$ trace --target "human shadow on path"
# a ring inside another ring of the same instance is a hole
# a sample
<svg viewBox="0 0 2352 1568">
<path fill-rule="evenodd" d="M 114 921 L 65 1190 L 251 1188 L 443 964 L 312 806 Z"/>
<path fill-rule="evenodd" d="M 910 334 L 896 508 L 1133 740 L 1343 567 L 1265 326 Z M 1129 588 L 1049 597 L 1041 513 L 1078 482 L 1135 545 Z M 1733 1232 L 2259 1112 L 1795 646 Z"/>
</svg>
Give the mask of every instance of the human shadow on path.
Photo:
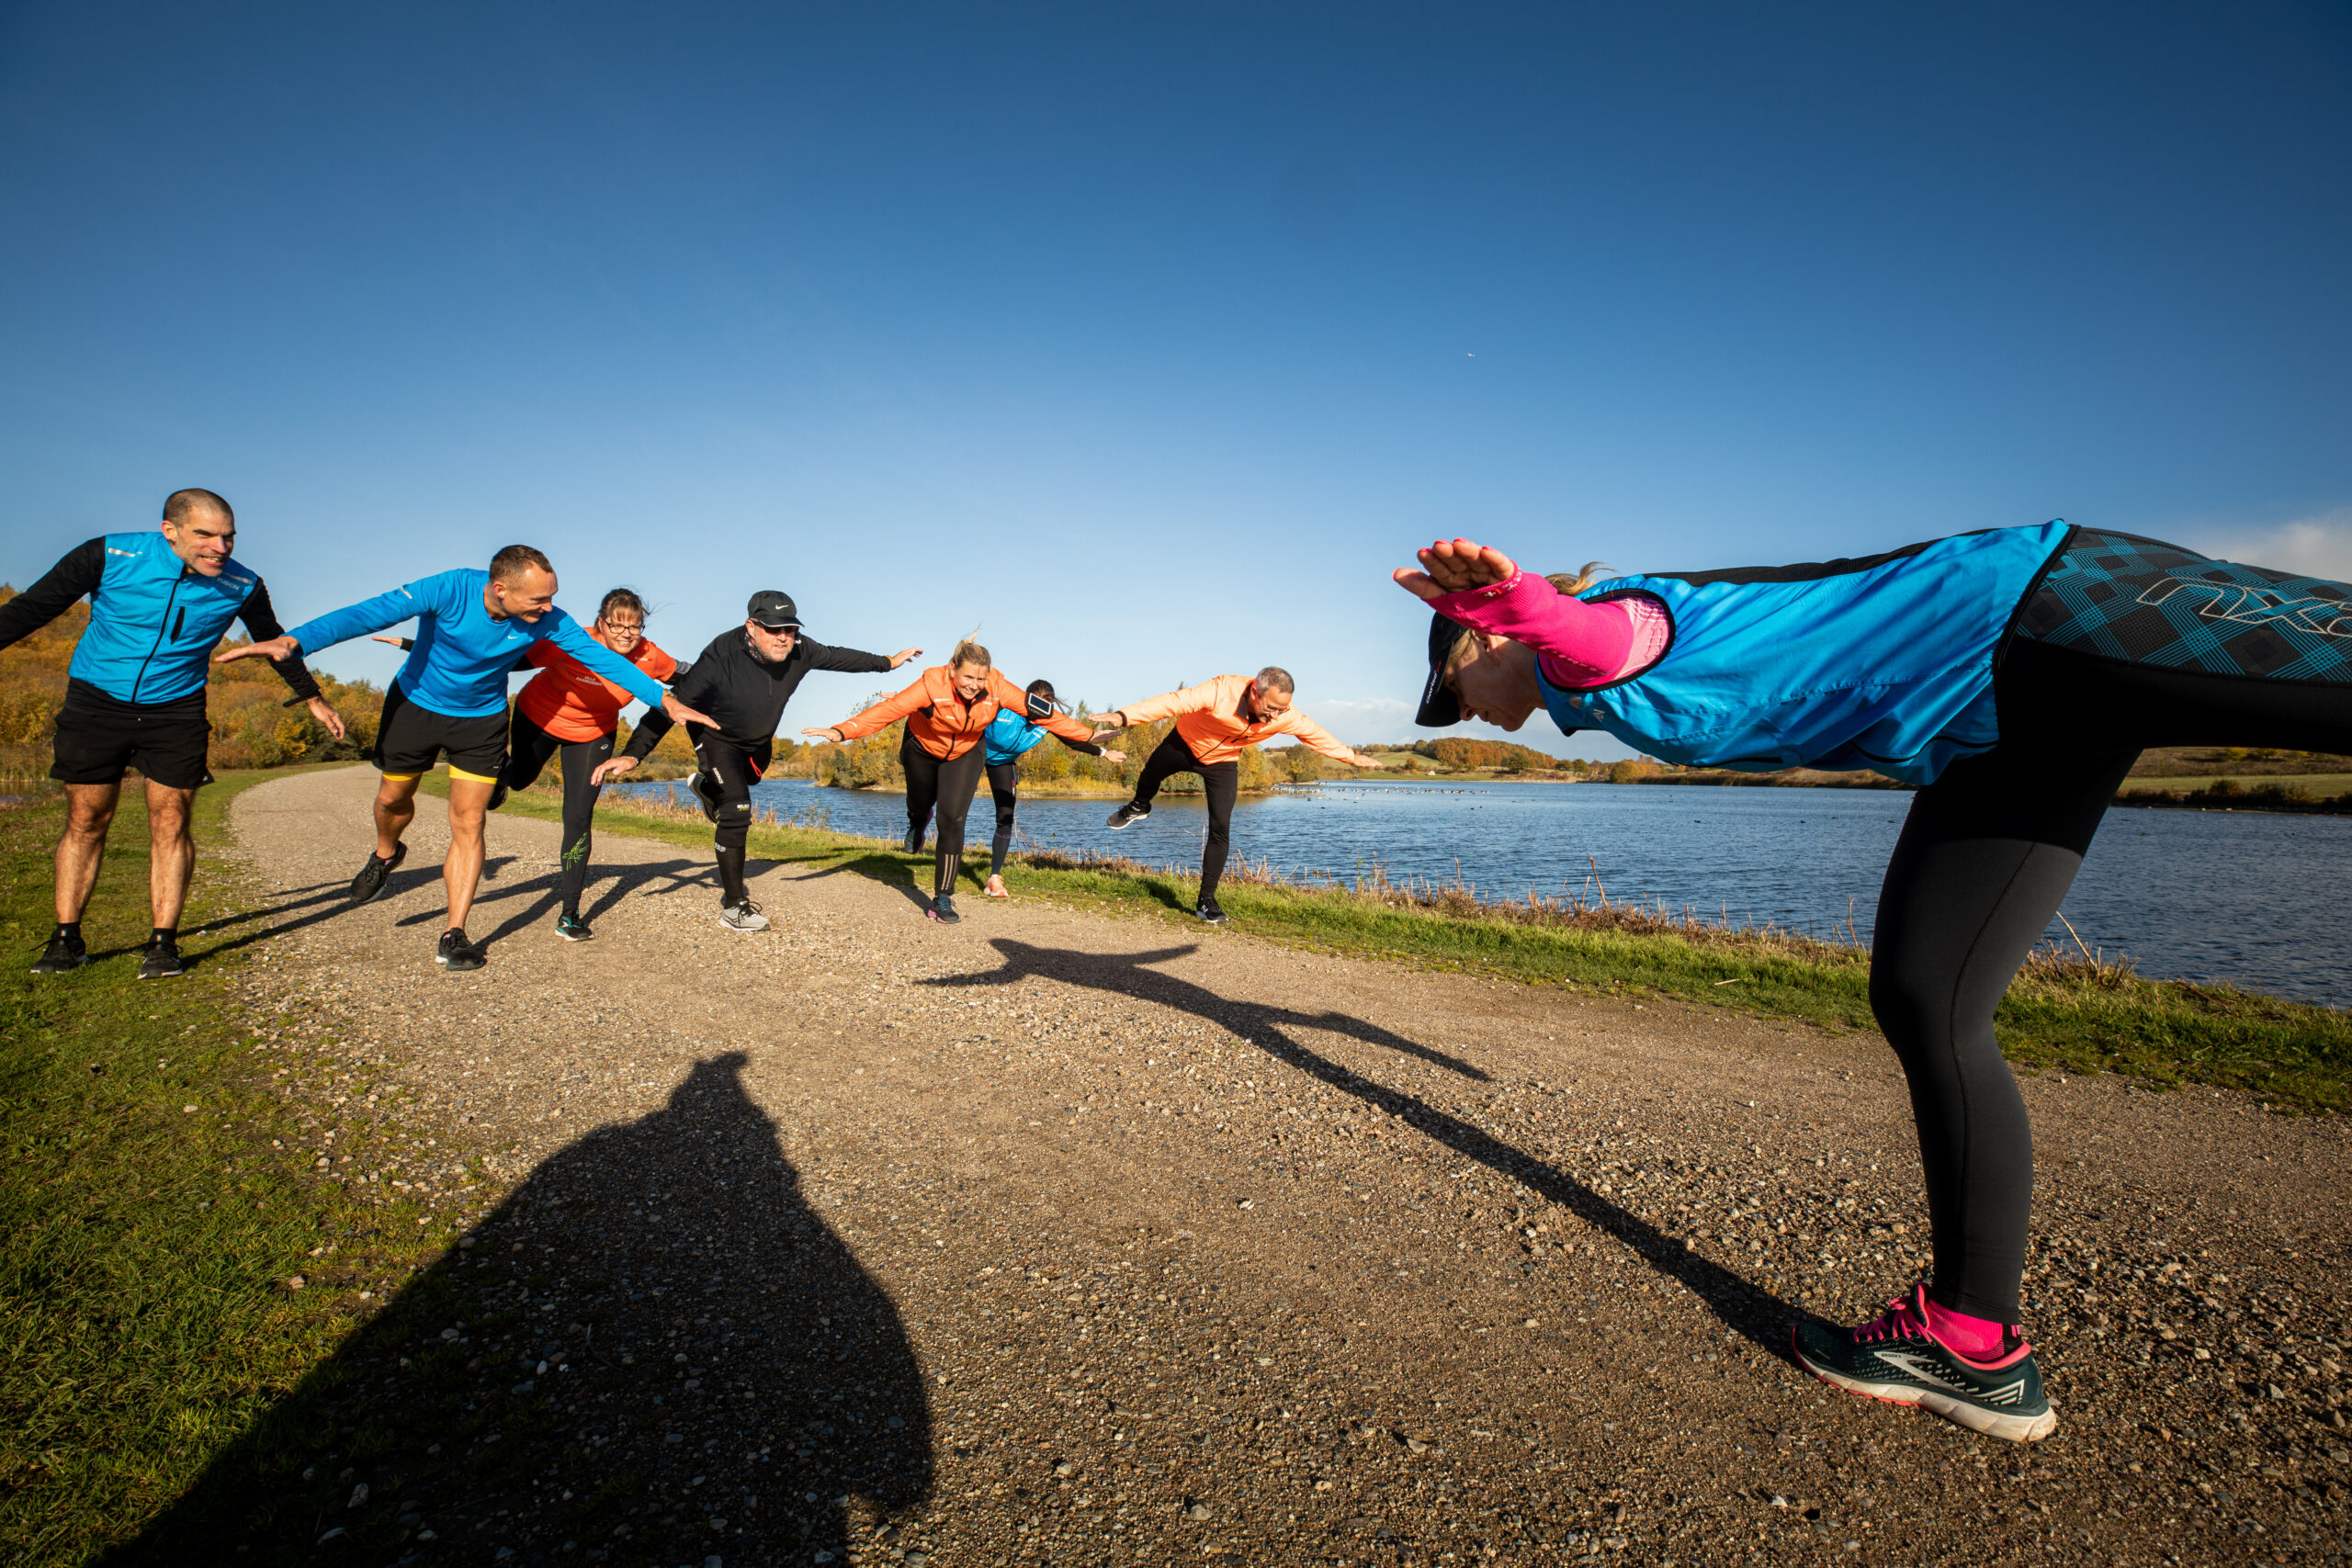
<svg viewBox="0 0 2352 1568">
<path fill-rule="evenodd" d="M 918 1359 L 893 1303 L 810 1208 L 772 1123 L 743 1091 L 740 1053 L 700 1062 L 661 1111 L 589 1134 L 547 1159 L 458 1249 L 438 1259 L 286 1395 L 178 1501 L 109 1563 L 545 1563 L 673 1564 L 716 1556 L 733 1565 L 847 1558 L 854 1497 L 893 1517 L 922 1503 L 933 1492 L 932 1422 Z"/>
<path fill-rule="evenodd" d="M 622 865 L 591 874 L 582 917 L 591 923 L 630 895 L 665 879 L 669 885 L 657 890 L 661 895 L 695 890 L 715 890 L 718 883 L 715 866 L 708 862 L 683 858 L 662 862 Z M 534 923 L 557 908 L 561 890 L 560 869 L 549 869 L 523 880 L 489 886 L 478 892 L 472 908 L 478 912 L 491 911 L 501 906 L 528 899 L 479 940 L 485 950 L 503 938 Z M 406 928 L 442 919 L 442 910 L 427 910 L 404 917 L 397 923 Z"/>
<path fill-rule="evenodd" d="M 1300 1027 L 1320 1029 L 1409 1053 L 1484 1082 L 1490 1075 L 1367 1022 L 1334 1013 L 1314 1014 L 1224 998 L 1198 984 L 1148 967 L 1197 952 L 1196 944 L 1124 954 L 1100 954 L 1040 947 L 1001 937 L 989 942 L 1006 960 L 998 971 L 929 978 L 923 984 L 944 987 L 1014 984 L 1033 975 L 1165 1005 L 1212 1022 L 1288 1066 L 1410 1125 L 1446 1147 L 1522 1184 L 1621 1241 L 1651 1268 L 1691 1290 L 1731 1330 L 1785 1360 L 1789 1324 L 1802 1314 L 1774 1292 L 1690 1250 L 1686 1243 L 1593 1191 L 1573 1176 L 1407 1092 L 1386 1088 L 1306 1047 L 1287 1031 Z"/>
</svg>

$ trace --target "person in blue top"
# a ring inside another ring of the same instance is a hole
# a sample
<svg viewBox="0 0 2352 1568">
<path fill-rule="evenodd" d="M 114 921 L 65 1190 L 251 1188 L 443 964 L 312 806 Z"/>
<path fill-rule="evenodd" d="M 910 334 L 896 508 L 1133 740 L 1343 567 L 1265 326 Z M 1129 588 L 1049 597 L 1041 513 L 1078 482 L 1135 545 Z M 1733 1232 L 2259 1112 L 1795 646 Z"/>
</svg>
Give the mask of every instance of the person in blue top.
<svg viewBox="0 0 2352 1568">
<path fill-rule="evenodd" d="M 77 969 L 88 959 L 80 924 L 93 890 L 127 768 L 144 774 L 151 840 L 151 933 L 139 973 L 141 979 L 181 975 L 176 930 L 196 856 L 189 818 L 196 790 L 208 781 L 207 661 L 232 621 L 241 621 L 254 638 L 276 638 L 281 631 L 261 577 L 231 558 L 237 536 L 229 502 L 206 489 L 183 489 L 167 497 L 159 531 L 103 535 L 74 549 L 30 588 L 0 606 L 0 648 L 6 648 L 47 625 L 86 594 L 92 609 L 69 666 L 66 695 L 55 723 L 53 778 L 64 784 L 68 820 L 56 852 L 56 927 L 32 972 L 50 976 Z M 275 666 L 299 701 L 338 739 L 345 725 L 298 658 L 286 657 Z"/>
<path fill-rule="evenodd" d="M 464 931 L 483 863 L 483 818 L 505 761 L 508 731 L 507 677 L 536 642 L 546 641 L 678 721 L 710 722 L 679 702 L 638 667 L 594 640 L 554 603 L 558 581 L 548 558 L 532 547 L 513 544 L 495 554 L 488 570 L 458 569 L 428 577 L 301 624 L 277 638 L 226 651 L 220 658 L 292 658 L 414 618 L 419 623 L 408 658 L 387 691 L 379 721 L 376 760 L 382 776 L 375 806 L 376 846 L 348 890 L 353 906 L 377 897 L 406 852 L 401 838 L 414 815 L 419 778 L 446 754 L 451 768 L 448 804 L 451 843 L 443 871 L 449 915 L 436 949 L 436 962 L 452 972 L 480 969 L 487 957 Z"/>
<path fill-rule="evenodd" d="M 2118 787 L 2144 747 L 2232 745 L 2352 752 L 2352 584 L 2213 559 L 2156 540 L 2055 522 L 1939 539 L 1862 558 L 1707 572 L 1541 577 L 1467 538 L 1435 543 L 1394 578 L 1433 609 L 1419 724 L 1443 728 L 1471 716 L 1512 730 L 1542 708 L 1566 731 L 1595 727 L 1671 761 L 1750 770 L 1871 768 L 1919 786 L 1884 878 L 1871 950 L 1870 1002 L 1909 1081 L 1931 1220 L 1934 1268 L 1873 1320 L 1846 1330 L 1808 1320 L 1792 1329 L 1797 1361 L 1833 1386 L 1936 1413 L 1976 1431 L 2020 1442 L 2049 1436 L 2057 1423 L 2018 1320 L 2033 1177 L 2030 1125 L 1994 1032 L 1996 1006 L 2055 913 Z"/>
<path fill-rule="evenodd" d="M 1043 741 L 1049 733 L 1041 721 L 1056 711 L 1069 712 L 1057 700 L 1052 683 L 1040 679 L 1025 687 L 1025 712 L 1001 707 L 983 733 L 986 772 L 996 812 L 996 829 L 991 842 L 991 867 L 984 893 L 990 897 L 1009 897 L 1001 874 L 1012 843 L 1017 802 L 1019 758 Z M 1062 746 L 1123 763 L 1125 753 L 1057 736 Z"/>
</svg>

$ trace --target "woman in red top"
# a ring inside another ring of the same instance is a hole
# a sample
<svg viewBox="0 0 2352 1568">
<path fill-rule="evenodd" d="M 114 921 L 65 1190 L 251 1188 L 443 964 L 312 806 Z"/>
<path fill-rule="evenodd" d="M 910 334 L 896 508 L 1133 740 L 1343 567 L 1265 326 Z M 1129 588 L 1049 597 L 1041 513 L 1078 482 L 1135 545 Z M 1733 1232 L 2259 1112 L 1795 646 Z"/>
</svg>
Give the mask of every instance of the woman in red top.
<svg viewBox="0 0 2352 1568">
<path fill-rule="evenodd" d="M 619 714 L 635 697 L 546 642 L 534 642 L 526 661 L 541 668 L 518 695 L 511 725 L 508 760 L 491 805 L 497 806 L 508 792 L 529 787 L 553 756 L 560 751 L 563 789 L 560 933 L 569 941 L 585 941 L 594 933 L 579 913 L 590 854 L 592 817 L 601 790 L 591 779 L 598 764 L 612 757 Z M 668 683 L 679 670 L 676 660 L 644 636 L 646 607 L 632 590 L 617 587 L 604 597 L 591 636 L 657 680 Z"/>
<path fill-rule="evenodd" d="M 874 734 L 899 718 L 907 720 L 899 758 L 907 778 L 908 853 L 920 853 L 925 827 L 936 806 L 938 834 L 931 918 L 951 924 L 961 919 L 951 897 L 961 858 L 966 816 L 984 768 L 984 734 L 1001 708 L 1025 713 L 1028 694 L 993 666 L 989 649 L 967 639 L 958 644 L 947 666 L 930 668 L 910 686 L 832 728 L 804 729 L 808 736 L 837 742 Z M 1091 743 L 1091 726 L 1057 712 L 1038 721 L 1042 728 L 1074 743 Z"/>
</svg>

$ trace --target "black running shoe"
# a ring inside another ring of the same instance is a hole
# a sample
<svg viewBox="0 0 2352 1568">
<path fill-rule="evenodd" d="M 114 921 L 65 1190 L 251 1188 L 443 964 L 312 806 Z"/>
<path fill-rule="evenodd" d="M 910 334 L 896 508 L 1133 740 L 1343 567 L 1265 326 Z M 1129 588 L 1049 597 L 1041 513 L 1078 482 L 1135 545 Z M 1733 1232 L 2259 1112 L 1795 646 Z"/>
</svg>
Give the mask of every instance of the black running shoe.
<svg viewBox="0 0 2352 1568">
<path fill-rule="evenodd" d="M 87 962 L 86 947 L 82 938 L 60 929 L 51 934 L 41 955 L 31 966 L 31 973 L 38 975 L 58 975 L 71 972 Z"/>
<path fill-rule="evenodd" d="M 584 942 L 592 939 L 594 934 L 589 925 L 576 912 L 568 910 L 560 913 L 557 922 L 557 932 L 569 942 Z"/>
<path fill-rule="evenodd" d="M 137 977 L 141 980 L 181 976 L 184 971 L 175 938 L 168 935 L 152 936 L 144 953 Z"/>
<path fill-rule="evenodd" d="M 1148 818 L 1151 813 L 1152 807 L 1148 805 L 1131 801 L 1115 810 L 1106 820 L 1106 826 L 1114 830 L 1125 829 L 1135 822 Z"/>
<path fill-rule="evenodd" d="M 485 807 L 486 811 L 495 811 L 501 808 L 509 796 L 509 786 L 503 777 L 493 783 L 493 789 Z"/>
<path fill-rule="evenodd" d="M 400 842 L 390 859 L 378 857 L 371 852 L 362 869 L 350 884 L 347 897 L 350 905 L 356 907 L 373 900 L 383 892 L 390 873 L 404 861 L 407 851 L 405 843 Z"/>
<path fill-rule="evenodd" d="M 715 825 L 718 820 L 719 805 L 705 789 L 706 774 L 696 772 L 689 774 L 684 784 L 707 819 Z"/>
<path fill-rule="evenodd" d="M 944 893 L 936 895 L 928 913 L 930 919 L 944 923 L 958 923 L 961 918 L 952 896 Z"/>
<path fill-rule="evenodd" d="M 471 942 L 463 930 L 454 928 L 445 931 L 439 940 L 435 961 L 448 972 L 458 972 L 477 970 L 486 965 L 486 954 L 481 947 Z"/>
<path fill-rule="evenodd" d="M 2056 1431 L 2056 1416 L 2045 1394 L 2031 1348 L 2012 1329 L 2000 1357 L 1982 1361 L 1958 1355 L 1929 1330 L 1924 1285 L 1915 1285 L 1911 1295 L 1892 1301 L 1881 1317 L 1849 1330 L 1807 1319 L 1792 1328 L 1792 1348 L 1801 1365 L 1831 1385 L 1892 1404 L 1918 1406 L 1973 1431 L 2016 1442 L 2038 1441 Z"/>
<path fill-rule="evenodd" d="M 1212 897 L 1200 899 L 1195 912 L 1198 918 L 1208 924 L 1224 924 L 1227 918 L 1225 912 Z"/>
<path fill-rule="evenodd" d="M 904 852 L 910 855 L 918 855 L 922 853 L 925 839 L 925 829 L 921 827 L 910 827 L 907 831 L 904 841 Z"/>
</svg>

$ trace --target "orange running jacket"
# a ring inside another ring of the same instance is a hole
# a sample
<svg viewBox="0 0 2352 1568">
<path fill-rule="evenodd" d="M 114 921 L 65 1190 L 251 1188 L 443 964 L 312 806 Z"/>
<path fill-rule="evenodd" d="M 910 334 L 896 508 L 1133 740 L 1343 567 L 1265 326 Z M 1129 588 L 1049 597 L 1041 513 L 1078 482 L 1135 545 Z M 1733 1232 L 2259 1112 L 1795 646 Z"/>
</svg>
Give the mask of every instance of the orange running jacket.
<svg viewBox="0 0 2352 1568">
<path fill-rule="evenodd" d="M 1176 729 L 1200 762 L 1214 763 L 1236 760 L 1241 751 L 1276 734 L 1287 734 L 1321 754 L 1344 761 L 1352 759 L 1353 751 L 1295 707 L 1279 716 L 1252 722 L 1241 717 L 1241 704 L 1254 679 L 1246 675 L 1226 673 L 1208 682 L 1125 705 L 1115 710 L 1128 725 L 1138 725 L 1173 716 Z"/>
<path fill-rule="evenodd" d="M 549 736 L 562 741 L 590 741 L 616 733 L 620 711 L 638 698 L 626 689 L 603 678 L 548 641 L 533 643 L 526 661 L 541 669 L 523 688 L 516 700 L 519 710 Z M 655 680 L 667 683 L 678 671 L 677 661 L 648 638 L 642 638 L 632 652 L 623 656 Z"/>
<path fill-rule="evenodd" d="M 967 705 L 957 694 L 948 666 L 926 668 L 914 684 L 833 727 L 848 740 L 877 732 L 897 719 L 906 718 L 909 731 L 926 752 L 943 761 L 960 757 L 977 745 L 1001 706 L 1019 714 L 1026 711 L 1026 693 L 998 670 L 989 671 L 989 686 L 978 700 Z M 1092 726 L 1057 712 L 1039 723 L 1052 733 L 1071 740 L 1091 740 Z"/>
</svg>

